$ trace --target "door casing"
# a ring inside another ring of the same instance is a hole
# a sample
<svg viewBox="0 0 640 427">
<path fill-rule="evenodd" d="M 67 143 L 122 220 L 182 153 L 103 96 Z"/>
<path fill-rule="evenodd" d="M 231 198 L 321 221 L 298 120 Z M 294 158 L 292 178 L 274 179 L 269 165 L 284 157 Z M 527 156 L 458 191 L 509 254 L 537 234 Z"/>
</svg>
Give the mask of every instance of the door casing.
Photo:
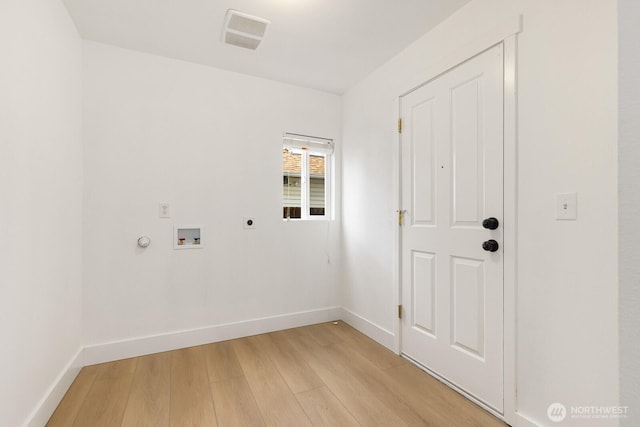
<svg viewBox="0 0 640 427">
<path fill-rule="evenodd" d="M 504 82 L 503 99 L 504 115 L 503 119 L 504 145 L 504 213 L 503 223 L 504 303 L 504 323 L 503 327 L 504 339 L 504 379 L 503 383 L 504 397 L 503 413 L 497 413 L 453 385 L 448 385 L 511 425 L 516 424 L 517 408 L 516 394 L 517 304 L 517 234 L 517 86 L 517 34 L 521 32 L 522 16 L 514 22 L 506 23 L 497 36 L 495 34 L 478 40 L 467 48 L 444 60 L 420 81 L 408 82 L 406 88 L 393 101 L 393 118 L 391 122 L 394 130 L 395 140 L 393 163 L 394 189 L 393 204 L 401 212 L 404 208 L 400 205 L 401 195 L 401 174 L 400 135 L 397 130 L 397 120 L 400 115 L 400 98 L 471 58 L 500 43 L 504 44 Z M 394 263 L 393 268 L 395 309 L 402 301 L 401 270 L 401 234 L 400 225 L 394 228 Z M 402 348 L 400 319 L 396 317 L 394 325 L 394 351 L 400 356 Z"/>
</svg>

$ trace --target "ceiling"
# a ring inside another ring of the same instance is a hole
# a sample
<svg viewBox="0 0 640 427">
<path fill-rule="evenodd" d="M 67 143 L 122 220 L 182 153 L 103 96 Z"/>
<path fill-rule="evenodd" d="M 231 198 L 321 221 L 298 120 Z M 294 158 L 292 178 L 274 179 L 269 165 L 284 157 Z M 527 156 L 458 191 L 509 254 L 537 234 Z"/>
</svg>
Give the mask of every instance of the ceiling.
<svg viewBox="0 0 640 427">
<path fill-rule="evenodd" d="M 346 90 L 471 0 L 63 0 L 83 38 L 135 50 L 207 65 L 242 73 L 340 94 Z M 220 39 L 225 13 L 230 8 L 268 19 L 271 23 L 260 47 L 255 51 L 223 44 Z"/>
</svg>

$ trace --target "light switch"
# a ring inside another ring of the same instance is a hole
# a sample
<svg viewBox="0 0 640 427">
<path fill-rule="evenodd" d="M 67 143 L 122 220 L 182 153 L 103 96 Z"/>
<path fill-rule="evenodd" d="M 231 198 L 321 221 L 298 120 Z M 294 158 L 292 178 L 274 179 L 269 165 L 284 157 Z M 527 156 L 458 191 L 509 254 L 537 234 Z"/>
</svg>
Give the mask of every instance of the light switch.
<svg viewBox="0 0 640 427">
<path fill-rule="evenodd" d="M 577 193 L 557 193 L 556 196 L 556 220 L 577 220 Z"/>
<path fill-rule="evenodd" d="M 162 218 L 170 218 L 170 204 L 166 203 L 160 203 L 159 206 L 159 217 Z"/>
</svg>

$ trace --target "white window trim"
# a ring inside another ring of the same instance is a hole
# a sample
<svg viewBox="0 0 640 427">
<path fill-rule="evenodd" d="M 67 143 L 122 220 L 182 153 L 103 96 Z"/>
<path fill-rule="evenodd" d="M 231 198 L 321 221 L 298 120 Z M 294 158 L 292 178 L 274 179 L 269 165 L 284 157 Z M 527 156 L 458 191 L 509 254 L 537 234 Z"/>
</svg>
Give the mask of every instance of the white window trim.
<svg viewBox="0 0 640 427">
<path fill-rule="evenodd" d="M 334 146 L 333 141 L 329 139 L 312 137 L 295 134 L 285 133 L 283 139 L 283 148 L 289 149 L 292 153 L 301 154 L 301 218 L 283 218 L 283 221 L 289 222 L 308 221 L 328 221 L 333 219 L 333 199 L 334 195 L 332 189 L 333 169 L 334 155 L 333 157 Z M 325 201 L 325 211 L 324 215 L 310 215 L 310 192 L 309 155 L 319 155 L 325 157 L 325 177 L 324 181 Z"/>
</svg>

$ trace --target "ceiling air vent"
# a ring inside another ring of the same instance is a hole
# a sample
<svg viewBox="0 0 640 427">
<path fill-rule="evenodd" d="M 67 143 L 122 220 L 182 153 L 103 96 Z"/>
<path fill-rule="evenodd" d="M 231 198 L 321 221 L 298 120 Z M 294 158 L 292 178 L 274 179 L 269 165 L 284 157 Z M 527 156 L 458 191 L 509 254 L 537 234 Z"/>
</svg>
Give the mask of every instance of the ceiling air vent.
<svg viewBox="0 0 640 427">
<path fill-rule="evenodd" d="M 224 43 L 249 49 L 254 50 L 260 45 L 270 21 L 264 19 L 231 9 L 229 9 L 226 14 L 222 36 L 222 40 Z"/>
</svg>

